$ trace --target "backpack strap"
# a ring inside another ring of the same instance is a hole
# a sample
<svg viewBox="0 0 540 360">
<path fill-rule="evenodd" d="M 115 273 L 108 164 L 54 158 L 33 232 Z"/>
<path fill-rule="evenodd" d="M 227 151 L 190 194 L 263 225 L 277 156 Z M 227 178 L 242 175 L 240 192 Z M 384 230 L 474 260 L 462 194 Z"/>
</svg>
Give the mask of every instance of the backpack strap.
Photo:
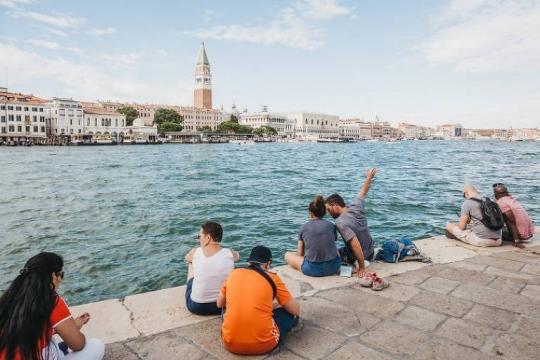
<svg viewBox="0 0 540 360">
<path fill-rule="evenodd" d="M 277 289 L 275 283 L 269 275 L 261 268 L 259 264 L 251 264 L 246 268 L 253 270 L 258 273 L 267 280 L 270 285 L 272 288 L 273 295 L 272 299 L 276 299 Z"/>
</svg>

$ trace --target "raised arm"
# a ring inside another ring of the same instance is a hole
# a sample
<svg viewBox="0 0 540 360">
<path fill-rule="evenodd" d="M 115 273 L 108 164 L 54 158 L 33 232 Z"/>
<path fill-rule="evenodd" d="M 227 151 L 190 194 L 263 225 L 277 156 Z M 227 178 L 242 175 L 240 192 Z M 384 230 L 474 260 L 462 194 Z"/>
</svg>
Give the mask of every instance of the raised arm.
<svg viewBox="0 0 540 360">
<path fill-rule="evenodd" d="M 372 168 L 367 171 L 366 175 L 366 179 L 360 190 L 359 195 L 360 198 L 365 198 L 367 195 L 369 191 L 372 181 L 375 176 L 377 171 L 376 168 Z"/>
</svg>

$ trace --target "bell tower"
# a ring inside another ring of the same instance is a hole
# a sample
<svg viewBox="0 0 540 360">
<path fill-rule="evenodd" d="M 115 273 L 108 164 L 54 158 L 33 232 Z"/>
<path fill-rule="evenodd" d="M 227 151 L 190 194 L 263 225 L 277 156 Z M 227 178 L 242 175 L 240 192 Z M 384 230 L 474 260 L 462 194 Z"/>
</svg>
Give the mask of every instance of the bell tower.
<svg viewBox="0 0 540 360">
<path fill-rule="evenodd" d="M 212 109 L 212 83 L 210 67 L 204 44 L 202 41 L 199 51 L 195 71 L 194 103 L 194 108 Z"/>
</svg>

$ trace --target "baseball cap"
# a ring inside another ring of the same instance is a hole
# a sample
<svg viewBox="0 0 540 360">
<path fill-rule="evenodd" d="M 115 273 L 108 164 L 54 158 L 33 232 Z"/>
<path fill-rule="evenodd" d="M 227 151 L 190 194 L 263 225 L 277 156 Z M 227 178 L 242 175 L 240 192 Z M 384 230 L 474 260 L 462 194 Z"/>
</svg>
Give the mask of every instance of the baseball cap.
<svg viewBox="0 0 540 360">
<path fill-rule="evenodd" d="M 250 255 L 247 261 L 246 262 L 263 264 L 268 262 L 272 260 L 272 254 L 270 249 L 264 246 L 255 246 L 251 251 Z"/>
</svg>

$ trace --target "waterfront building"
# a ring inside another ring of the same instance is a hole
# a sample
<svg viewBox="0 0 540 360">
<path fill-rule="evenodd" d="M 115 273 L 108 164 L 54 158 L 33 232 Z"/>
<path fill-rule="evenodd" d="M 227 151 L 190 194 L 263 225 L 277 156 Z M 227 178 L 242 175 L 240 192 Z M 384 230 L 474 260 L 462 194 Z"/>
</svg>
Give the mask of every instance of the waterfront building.
<svg viewBox="0 0 540 360">
<path fill-rule="evenodd" d="M 402 122 L 398 124 L 398 129 L 406 139 L 427 139 L 432 137 L 434 133 L 434 129 L 429 127 L 424 126 L 420 126 L 412 124 Z"/>
<path fill-rule="evenodd" d="M 436 134 L 435 135 L 440 137 L 447 138 L 458 138 L 462 137 L 462 130 L 463 128 L 461 124 L 442 124 L 444 125 L 439 125 L 436 130 Z"/>
<path fill-rule="evenodd" d="M 354 118 L 350 119 L 339 119 L 339 133 L 340 137 L 344 137 L 353 138 L 357 140 L 367 140 L 372 138 L 372 124 L 361 119 Z"/>
<path fill-rule="evenodd" d="M 82 136 L 84 129 L 82 104 L 78 101 L 72 99 L 55 97 L 48 103 L 48 117 L 50 118 L 51 136 L 53 143 L 69 143 L 73 135 Z"/>
<path fill-rule="evenodd" d="M 109 110 L 103 107 L 97 106 L 99 107 L 84 107 L 83 110 L 84 115 L 83 130 L 83 134 L 92 137 L 92 141 L 100 140 L 118 142 L 122 142 L 125 135 L 126 127 L 126 116 L 115 111 Z"/>
<path fill-rule="evenodd" d="M 314 141 L 321 138 L 339 138 L 339 116 L 320 113 L 302 112 L 287 113 L 288 118 L 293 121 L 295 137 L 301 140 Z"/>
<path fill-rule="evenodd" d="M 161 106 L 172 109 L 182 115 L 184 120 L 183 125 L 183 131 L 187 132 L 200 131 L 204 128 L 209 128 L 213 131 L 215 131 L 220 123 L 224 121 L 223 112 L 218 109 L 212 109 L 181 106 Z"/>
<path fill-rule="evenodd" d="M 36 97 L 32 95 L 26 95 L 19 93 L 14 93 L 8 92 L 8 88 L 0 87 L 0 140 L 17 143 L 46 143 L 48 127 L 47 100 Z"/>
<path fill-rule="evenodd" d="M 205 49 L 204 42 L 202 42 L 199 51 L 195 71 L 194 105 L 195 108 L 212 110 L 212 77 L 210 69 L 210 64 Z"/>
<path fill-rule="evenodd" d="M 268 111 L 268 107 L 264 106 L 260 112 L 239 114 L 239 123 L 243 125 L 248 125 L 254 129 L 266 126 L 274 128 L 277 132 L 278 136 L 290 138 L 294 136 L 295 123 L 285 114 L 273 113 Z"/>
<path fill-rule="evenodd" d="M 157 105 L 149 104 L 142 104 L 131 102 L 125 103 L 109 101 L 98 101 L 99 105 L 110 111 L 118 111 L 120 108 L 128 106 L 134 108 L 138 113 L 137 117 L 143 120 L 145 126 L 152 126 L 154 123 L 154 118 L 155 110 L 157 110 Z"/>
<path fill-rule="evenodd" d="M 136 118 L 131 126 L 126 127 L 126 131 L 124 137 L 124 142 L 139 143 L 153 143 L 157 141 L 158 136 L 157 125 L 155 124 L 151 126 L 146 125 L 145 119 Z"/>
</svg>

